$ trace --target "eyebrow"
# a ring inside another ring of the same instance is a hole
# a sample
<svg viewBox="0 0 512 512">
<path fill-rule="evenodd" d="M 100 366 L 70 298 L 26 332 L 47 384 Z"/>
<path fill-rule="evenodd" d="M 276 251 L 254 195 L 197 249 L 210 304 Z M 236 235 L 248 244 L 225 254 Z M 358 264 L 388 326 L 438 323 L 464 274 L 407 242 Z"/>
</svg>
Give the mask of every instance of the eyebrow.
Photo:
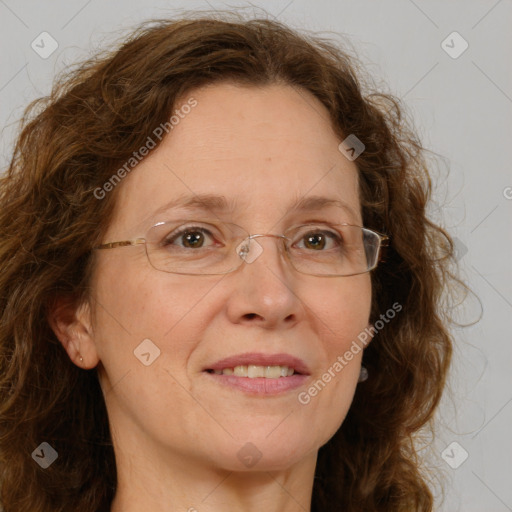
<svg viewBox="0 0 512 512">
<path fill-rule="evenodd" d="M 148 219 L 153 219 L 163 213 L 178 208 L 187 211 L 200 211 L 218 213 L 232 213 L 236 211 L 238 206 L 236 200 L 232 199 L 228 200 L 225 196 L 212 194 L 196 194 L 180 196 L 172 200 L 156 210 Z M 343 209 L 348 213 L 356 220 L 358 216 L 352 207 L 348 204 L 340 199 L 314 195 L 313 196 L 299 197 L 288 206 L 288 212 L 295 213 L 319 211 L 328 207 L 336 206 Z"/>
</svg>

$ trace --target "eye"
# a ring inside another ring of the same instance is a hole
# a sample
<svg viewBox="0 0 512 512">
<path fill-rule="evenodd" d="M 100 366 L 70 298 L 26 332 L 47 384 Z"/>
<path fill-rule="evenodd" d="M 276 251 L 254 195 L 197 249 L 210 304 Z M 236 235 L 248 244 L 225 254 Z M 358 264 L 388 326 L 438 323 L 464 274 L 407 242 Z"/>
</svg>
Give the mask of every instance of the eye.
<svg viewBox="0 0 512 512">
<path fill-rule="evenodd" d="M 303 231 L 298 233 L 300 237 L 300 242 L 304 242 L 305 249 L 308 249 L 321 252 L 328 249 L 337 248 L 343 246 L 343 240 L 339 233 L 329 230 L 319 229 L 310 230 L 304 233 Z"/>
<path fill-rule="evenodd" d="M 214 242 L 214 238 L 210 230 L 199 226 L 188 226 L 175 230 L 168 235 L 167 235 L 162 242 L 162 246 L 167 247 L 174 245 L 176 241 L 181 242 L 176 246 L 187 249 L 203 248 L 208 237 Z"/>
</svg>

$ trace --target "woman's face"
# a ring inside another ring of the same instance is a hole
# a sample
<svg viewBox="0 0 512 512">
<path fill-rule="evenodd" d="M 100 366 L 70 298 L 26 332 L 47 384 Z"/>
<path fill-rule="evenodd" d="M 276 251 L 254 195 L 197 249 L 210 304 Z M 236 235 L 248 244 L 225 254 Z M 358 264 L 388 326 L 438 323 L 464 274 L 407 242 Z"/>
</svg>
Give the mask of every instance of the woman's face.
<svg viewBox="0 0 512 512">
<path fill-rule="evenodd" d="M 320 277 L 297 273 L 280 254 L 277 238 L 265 237 L 256 239 L 263 251 L 252 263 L 245 263 L 233 273 L 212 276 L 180 275 L 159 271 L 149 264 L 143 245 L 100 251 L 93 281 L 95 317 L 92 338 L 115 443 L 142 447 L 148 458 L 165 454 L 178 460 L 196 461 L 231 470 L 287 468 L 308 456 L 314 457 L 317 450 L 331 438 L 346 417 L 357 383 L 362 352 L 358 354 L 305 404 L 298 400 L 346 351 L 369 322 L 371 289 L 369 274 L 346 277 Z M 168 137 L 121 182 L 115 216 L 103 241 L 108 242 L 144 237 L 149 228 L 158 222 L 183 217 L 193 219 L 208 217 L 238 224 L 251 234 L 282 233 L 290 226 L 310 222 L 362 224 L 356 166 L 337 149 L 341 141 L 333 132 L 326 109 L 310 93 L 287 86 L 248 88 L 219 84 L 193 91 L 197 105 L 175 125 Z M 258 390 L 243 390 L 224 376 L 209 372 L 217 361 L 245 354 L 276 355 L 286 363 L 285 354 L 305 362 L 296 388 L 291 385 L 276 393 L 276 378 Z M 172 209 L 162 210 L 166 204 L 186 196 L 196 197 L 205 194 L 223 196 L 233 208 L 224 211 Z M 315 210 L 291 211 L 296 200 L 315 195 L 344 202 L 346 209 L 332 204 Z"/>
</svg>

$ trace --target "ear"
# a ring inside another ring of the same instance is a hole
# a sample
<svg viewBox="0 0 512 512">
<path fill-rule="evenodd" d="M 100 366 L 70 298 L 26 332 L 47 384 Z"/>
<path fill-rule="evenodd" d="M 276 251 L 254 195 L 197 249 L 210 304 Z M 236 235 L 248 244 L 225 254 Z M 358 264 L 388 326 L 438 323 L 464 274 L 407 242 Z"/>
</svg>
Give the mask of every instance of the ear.
<svg viewBox="0 0 512 512">
<path fill-rule="evenodd" d="M 48 322 L 53 331 L 63 346 L 72 362 L 81 368 L 86 369 L 94 368 L 99 361 L 92 328 L 90 304 L 81 304 L 78 308 L 72 298 L 66 297 L 60 297 L 55 299 L 49 309 L 48 316 Z"/>
</svg>

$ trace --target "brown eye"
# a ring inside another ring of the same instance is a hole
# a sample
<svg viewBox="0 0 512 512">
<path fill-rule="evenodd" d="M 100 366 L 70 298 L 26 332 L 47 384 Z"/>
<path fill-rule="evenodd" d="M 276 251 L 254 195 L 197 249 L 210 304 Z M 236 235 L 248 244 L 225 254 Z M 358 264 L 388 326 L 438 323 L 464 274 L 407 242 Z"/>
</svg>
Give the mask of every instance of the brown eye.
<svg viewBox="0 0 512 512">
<path fill-rule="evenodd" d="M 306 247 L 311 248 L 316 250 L 318 249 L 322 249 L 325 247 L 326 243 L 325 235 L 320 233 L 316 233 L 318 234 L 314 234 L 308 235 L 304 238 Z"/>
<path fill-rule="evenodd" d="M 196 247 L 204 245 L 204 234 L 200 231 L 188 231 L 179 237 L 183 240 L 183 245 L 186 247 Z"/>
<path fill-rule="evenodd" d="M 180 230 L 167 236 L 161 244 L 167 247 L 174 245 L 176 241 L 182 242 L 177 244 L 177 247 L 186 248 L 203 248 L 207 237 L 210 237 L 213 241 L 213 236 L 210 231 L 204 228 L 194 226 L 192 227 L 188 227 Z"/>
<path fill-rule="evenodd" d="M 315 231 L 311 231 L 301 236 L 301 240 L 304 244 L 304 248 L 309 250 L 321 252 L 325 250 L 331 249 L 337 246 L 343 245 L 343 240 L 337 233 L 329 231 L 323 230 L 319 230 Z M 329 245 L 330 241 L 331 243 L 330 247 Z"/>
</svg>

